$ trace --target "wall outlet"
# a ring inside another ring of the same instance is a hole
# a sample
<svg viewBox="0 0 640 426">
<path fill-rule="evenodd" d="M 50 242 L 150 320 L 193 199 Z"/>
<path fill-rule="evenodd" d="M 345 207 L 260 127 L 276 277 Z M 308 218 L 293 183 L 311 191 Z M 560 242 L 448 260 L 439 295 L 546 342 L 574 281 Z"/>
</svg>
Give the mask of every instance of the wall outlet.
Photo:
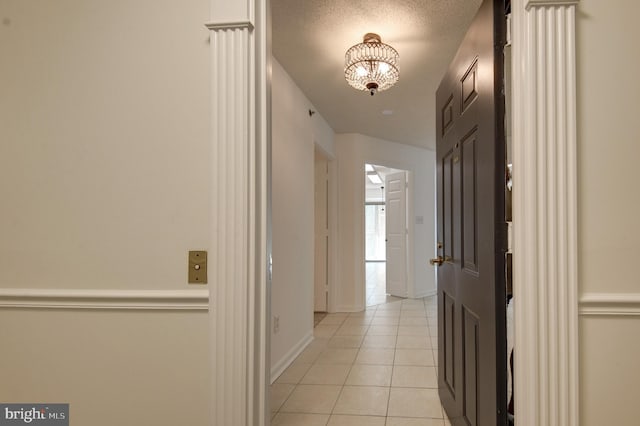
<svg viewBox="0 0 640 426">
<path fill-rule="evenodd" d="M 279 332 L 279 316 L 274 316 L 273 319 L 273 333 L 275 334 Z"/>
</svg>

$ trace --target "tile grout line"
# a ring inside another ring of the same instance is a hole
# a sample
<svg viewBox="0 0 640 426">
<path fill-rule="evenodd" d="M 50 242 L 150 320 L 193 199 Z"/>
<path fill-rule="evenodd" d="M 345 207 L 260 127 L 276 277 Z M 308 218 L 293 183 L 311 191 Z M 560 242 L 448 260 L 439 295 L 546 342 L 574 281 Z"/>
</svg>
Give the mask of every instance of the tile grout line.
<svg viewBox="0 0 640 426">
<path fill-rule="evenodd" d="M 385 386 L 360 384 L 352 387 L 375 387 L 388 389 L 388 396 L 386 402 L 385 417 L 385 426 L 389 421 L 389 415 L 391 392 L 393 388 L 393 376 L 396 371 L 398 344 L 400 337 L 400 323 L 402 318 L 425 318 L 426 322 L 426 333 L 417 333 L 416 336 L 428 336 L 429 344 L 427 355 L 429 355 L 431 359 L 430 365 L 418 365 L 435 369 L 437 374 L 437 365 L 435 365 L 435 356 L 434 352 L 438 350 L 432 346 L 434 336 L 431 331 L 433 316 L 433 308 L 427 306 L 427 299 L 422 297 L 420 310 L 424 309 L 424 314 L 412 315 L 416 313 L 413 312 L 409 315 L 402 315 L 415 310 L 411 308 L 412 304 L 405 304 L 406 299 L 401 301 L 395 316 L 396 309 L 379 309 L 382 304 L 373 307 L 369 306 L 365 310 L 363 316 L 352 313 L 345 316 L 331 333 L 326 338 L 327 340 L 324 346 L 319 347 L 319 353 L 314 357 L 310 368 L 319 365 L 318 361 L 323 353 L 330 349 L 329 342 L 335 337 L 356 337 L 360 338 L 356 347 L 352 348 L 356 350 L 354 358 L 349 363 L 345 378 L 339 388 L 338 395 L 333 403 L 330 411 L 327 415 L 326 426 L 330 423 L 333 417 L 340 414 L 335 412 L 338 402 L 343 395 L 349 378 L 354 369 L 357 364 L 357 360 L 363 349 L 384 349 L 385 332 L 379 335 L 375 334 L 369 334 L 372 330 L 373 326 L 380 326 L 394 329 L 394 333 L 391 362 L 391 374 L 389 385 Z M 351 318 L 361 318 L 357 333 L 337 335 L 342 327 L 346 327 L 346 321 Z M 272 419 L 284 412 L 280 411 L 286 404 L 298 388 L 302 385 L 302 381 L 309 371 L 302 374 L 302 376 L 293 386 L 292 390 L 279 406 L 278 410 L 272 413 Z M 376 339 L 377 336 L 382 342 L 381 347 L 377 347 L 364 348 L 365 339 L 370 338 Z M 405 320 L 405 326 L 412 327 L 423 327 L 423 324 L 411 324 L 414 320 Z M 383 417 L 376 414 L 365 414 L 352 414 L 355 416 L 368 416 Z M 374 364 L 363 363 L 362 366 L 372 365 L 376 365 L 384 366 L 385 364 L 372 363 Z M 441 418 L 445 423 L 445 415 L 440 406 Z M 377 318 L 386 318 L 387 320 L 379 320 L 378 324 L 374 324 Z M 385 324 L 387 321 L 393 323 L 397 316 L 397 324 Z M 338 342 L 338 346 L 332 349 L 337 349 L 344 348 Z M 418 386 L 414 389 L 430 389 Z M 298 414 L 317 414 L 311 413 L 299 412 Z M 386 313 L 380 316 L 375 315 L 384 312 Z M 420 348 L 406 348 L 409 349 L 422 349 Z M 407 387 L 412 390 L 415 387 Z M 408 388 L 403 386 L 397 388 Z M 397 303 L 395 301 L 387 303 Z M 412 336 L 412 334 L 407 334 L 407 336 Z"/>
</svg>

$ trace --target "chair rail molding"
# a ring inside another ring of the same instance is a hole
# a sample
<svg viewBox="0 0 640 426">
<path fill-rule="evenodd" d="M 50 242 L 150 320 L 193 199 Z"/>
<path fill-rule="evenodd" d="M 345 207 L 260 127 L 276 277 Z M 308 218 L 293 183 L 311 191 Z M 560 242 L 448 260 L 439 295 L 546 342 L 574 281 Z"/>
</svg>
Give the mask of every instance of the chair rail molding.
<svg viewBox="0 0 640 426">
<path fill-rule="evenodd" d="M 211 396 L 210 413 L 212 425 L 257 426 L 268 424 L 269 345 L 267 330 L 268 325 L 267 218 L 269 134 L 269 91 L 268 68 L 270 57 L 268 49 L 268 0 L 211 0 L 211 22 L 204 24 L 210 31 L 211 69 L 211 199 L 212 226 L 210 238 L 210 292 Z"/>
<path fill-rule="evenodd" d="M 580 316 L 585 317 L 601 316 L 630 317 L 640 317 L 640 293 L 583 293 L 580 298 Z"/>
<path fill-rule="evenodd" d="M 209 306 L 209 289 L 173 290 L 140 290 L 118 289 L 91 290 L 85 289 L 73 289 L 1 288 L 0 293 L 0 308 L 25 309 L 46 309 L 125 310 L 203 311 L 207 311 Z"/>
<path fill-rule="evenodd" d="M 579 372 L 578 319 L 576 119 L 575 17 L 578 1 L 555 0 L 513 0 L 512 5 L 513 110 L 514 194 L 514 284 L 515 342 L 514 364 L 519 376 L 515 383 L 515 407 L 518 424 L 526 426 L 579 426 Z"/>
</svg>

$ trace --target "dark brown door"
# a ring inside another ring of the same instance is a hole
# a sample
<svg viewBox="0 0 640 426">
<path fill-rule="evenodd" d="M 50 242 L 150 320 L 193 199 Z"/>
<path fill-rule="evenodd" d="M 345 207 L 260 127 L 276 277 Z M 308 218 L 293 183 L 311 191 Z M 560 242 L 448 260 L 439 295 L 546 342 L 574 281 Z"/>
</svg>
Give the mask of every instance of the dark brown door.
<svg viewBox="0 0 640 426">
<path fill-rule="evenodd" d="M 437 91 L 437 162 L 438 254 L 445 260 L 438 268 L 439 391 L 441 400 L 453 425 L 492 426 L 506 424 L 506 345 L 504 255 L 506 251 L 506 227 L 504 213 L 505 161 L 503 67 L 504 29 L 505 25 L 504 2 L 484 0 Z"/>
</svg>

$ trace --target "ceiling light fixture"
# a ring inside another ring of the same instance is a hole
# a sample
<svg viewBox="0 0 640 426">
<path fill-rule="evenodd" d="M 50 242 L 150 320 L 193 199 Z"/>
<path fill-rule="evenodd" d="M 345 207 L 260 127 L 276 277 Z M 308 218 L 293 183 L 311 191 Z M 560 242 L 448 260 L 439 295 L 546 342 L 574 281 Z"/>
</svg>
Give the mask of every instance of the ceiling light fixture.
<svg viewBox="0 0 640 426">
<path fill-rule="evenodd" d="M 398 63 L 399 56 L 397 51 L 392 47 L 386 44 L 382 43 L 379 35 L 374 33 L 368 33 L 363 37 L 363 42 L 355 45 L 348 49 L 345 55 L 345 77 L 348 83 L 357 90 L 369 91 L 372 96 L 376 93 L 387 89 L 394 85 L 398 80 L 399 76 Z"/>
</svg>

